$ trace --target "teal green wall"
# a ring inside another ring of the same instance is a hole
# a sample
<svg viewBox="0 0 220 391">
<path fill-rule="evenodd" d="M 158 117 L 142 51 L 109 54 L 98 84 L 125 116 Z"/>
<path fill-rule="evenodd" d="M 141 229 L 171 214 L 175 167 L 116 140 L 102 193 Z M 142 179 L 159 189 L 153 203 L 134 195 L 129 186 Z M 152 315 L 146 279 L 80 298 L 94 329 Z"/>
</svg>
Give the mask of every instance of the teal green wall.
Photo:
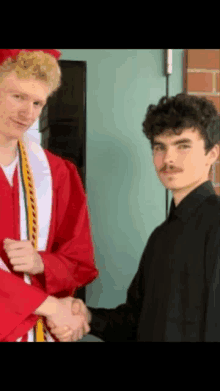
<svg viewBox="0 0 220 391">
<path fill-rule="evenodd" d="M 164 49 L 100 50 L 61 49 L 64 60 L 87 61 L 87 184 L 88 200 L 91 216 L 93 237 L 95 246 L 96 264 L 100 273 L 99 278 L 87 287 L 87 305 L 94 307 L 114 308 L 126 300 L 126 292 L 137 270 L 141 255 L 149 236 L 156 227 L 163 222 L 166 216 L 165 207 L 165 189 L 157 177 L 152 160 L 152 154 L 149 141 L 142 133 L 142 123 L 149 104 L 157 104 L 159 99 L 166 94 L 166 78 L 164 74 Z M 169 96 L 182 92 L 182 63 L 183 49 L 174 49 L 173 54 L 173 71 L 169 83 Z M 98 338 L 87 336 L 82 341 L 89 341 L 100 342 Z M 169 204 L 172 197 L 170 193 L 169 198 Z"/>
</svg>

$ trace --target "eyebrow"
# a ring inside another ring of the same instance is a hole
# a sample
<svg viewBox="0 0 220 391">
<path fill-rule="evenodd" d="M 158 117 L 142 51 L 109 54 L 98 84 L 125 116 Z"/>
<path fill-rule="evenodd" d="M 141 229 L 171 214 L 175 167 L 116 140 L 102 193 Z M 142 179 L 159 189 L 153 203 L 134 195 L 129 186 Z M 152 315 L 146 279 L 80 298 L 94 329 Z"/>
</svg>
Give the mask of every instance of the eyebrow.
<svg viewBox="0 0 220 391">
<path fill-rule="evenodd" d="M 192 140 L 187 138 L 183 139 L 181 139 L 172 143 L 171 145 L 176 145 L 185 143 L 189 143 L 192 144 Z M 162 145 L 160 146 L 165 146 L 168 144 L 164 143 L 155 141 L 154 143 L 153 141 L 153 146 Z"/>
<path fill-rule="evenodd" d="M 7 91 L 17 93 L 20 95 L 24 95 L 22 96 L 28 97 L 28 95 L 26 94 L 21 92 L 21 91 L 14 89 L 10 89 Z M 39 99 L 36 99 L 36 101 L 41 102 L 44 106 L 46 103 L 46 101 L 43 101 Z"/>
</svg>

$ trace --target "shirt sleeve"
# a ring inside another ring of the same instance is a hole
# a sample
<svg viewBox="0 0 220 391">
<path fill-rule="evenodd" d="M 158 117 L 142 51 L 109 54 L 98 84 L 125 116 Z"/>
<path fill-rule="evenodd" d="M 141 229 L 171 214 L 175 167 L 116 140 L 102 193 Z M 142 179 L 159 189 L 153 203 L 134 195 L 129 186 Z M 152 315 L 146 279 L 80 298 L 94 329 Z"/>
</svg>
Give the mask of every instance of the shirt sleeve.
<svg viewBox="0 0 220 391">
<path fill-rule="evenodd" d="M 48 294 L 60 297 L 72 296 L 75 291 L 92 282 L 98 275 L 98 271 L 95 266 L 94 259 L 94 252 L 87 199 L 82 184 L 80 177 L 74 164 L 56 157 L 59 161 L 59 165 L 56 171 L 51 158 L 51 154 L 46 153 L 50 159 L 53 178 L 54 182 L 53 219 L 50 236 L 51 241 L 45 252 L 39 252 L 42 258 L 44 265 L 44 275 L 33 276 L 32 278 L 36 285 L 40 282 Z"/>
<path fill-rule="evenodd" d="M 206 299 L 205 321 L 204 340 L 206 342 L 220 342 L 220 234 L 219 219 L 218 221 L 218 226 L 212 229 L 208 239 L 206 250 L 206 270 L 207 276 Z"/>
<path fill-rule="evenodd" d="M 105 342 L 137 342 L 137 337 L 139 321 L 141 313 L 144 294 L 144 264 L 146 261 L 146 255 L 144 250 L 139 266 L 138 270 L 131 283 L 128 289 L 126 302 L 113 309 L 97 308 L 86 307 L 91 311 L 92 317 L 90 326 L 91 330 L 89 333 L 99 338 Z"/>
</svg>

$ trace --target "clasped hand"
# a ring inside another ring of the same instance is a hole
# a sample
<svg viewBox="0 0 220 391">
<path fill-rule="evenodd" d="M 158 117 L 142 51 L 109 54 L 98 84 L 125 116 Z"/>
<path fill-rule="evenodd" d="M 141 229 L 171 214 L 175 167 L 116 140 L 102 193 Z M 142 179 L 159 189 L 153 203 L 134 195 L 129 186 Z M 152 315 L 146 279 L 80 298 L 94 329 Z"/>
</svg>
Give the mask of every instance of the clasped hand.
<svg viewBox="0 0 220 391">
<path fill-rule="evenodd" d="M 89 313 L 83 301 L 79 299 L 75 299 L 71 297 L 68 297 L 63 299 L 59 299 L 59 303 L 61 304 L 61 309 L 58 313 L 51 316 L 47 317 L 47 326 L 49 327 L 51 334 L 55 336 L 60 342 L 64 342 L 77 341 L 81 339 L 90 332 L 90 328 L 88 324 L 90 319 L 89 318 Z M 64 313 L 62 310 L 62 306 L 67 310 L 66 314 L 70 314 L 64 318 Z"/>
<path fill-rule="evenodd" d="M 44 272 L 44 264 L 41 257 L 35 249 L 30 241 L 17 241 L 9 239 L 4 239 L 4 249 L 15 272 L 22 272 L 35 275 L 39 274 Z"/>
</svg>

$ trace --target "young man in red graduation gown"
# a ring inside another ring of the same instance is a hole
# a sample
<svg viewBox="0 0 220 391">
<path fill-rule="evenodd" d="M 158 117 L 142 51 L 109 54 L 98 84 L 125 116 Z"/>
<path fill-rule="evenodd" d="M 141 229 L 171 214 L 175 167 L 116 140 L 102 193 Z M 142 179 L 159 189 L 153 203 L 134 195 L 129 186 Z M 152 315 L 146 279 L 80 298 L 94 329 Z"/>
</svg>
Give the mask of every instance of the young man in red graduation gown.
<svg viewBox="0 0 220 391">
<path fill-rule="evenodd" d="M 73 329 L 78 339 L 83 337 L 83 331 L 88 333 L 88 327 L 83 316 L 74 317 L 71 312 L 72 297 L 76 290 L 90 283 L 99 275 L 94 263 L 94 253 L 90 228 L 87 201 L 80 178 L 74 165 L 41 148 L 26 132 L 39 117 L 48 97 L 61 86 L 61 74 L 58 62 L 61 53 L 52 49 L 0 49 L 0 213 L 1 218 L 0 231 L 0 342 L 39 341 L 40 320 L 44 327 L 42 341 L 58 341 L 46 327 L 46 319 L 61 327 L 67 325 Z M 32 227 L 33 241 L 30 240 L 30 230 L 28 224 Z M 26 213 L 31 204 L 33 209 L 31 214 Z"/>
</svg>

